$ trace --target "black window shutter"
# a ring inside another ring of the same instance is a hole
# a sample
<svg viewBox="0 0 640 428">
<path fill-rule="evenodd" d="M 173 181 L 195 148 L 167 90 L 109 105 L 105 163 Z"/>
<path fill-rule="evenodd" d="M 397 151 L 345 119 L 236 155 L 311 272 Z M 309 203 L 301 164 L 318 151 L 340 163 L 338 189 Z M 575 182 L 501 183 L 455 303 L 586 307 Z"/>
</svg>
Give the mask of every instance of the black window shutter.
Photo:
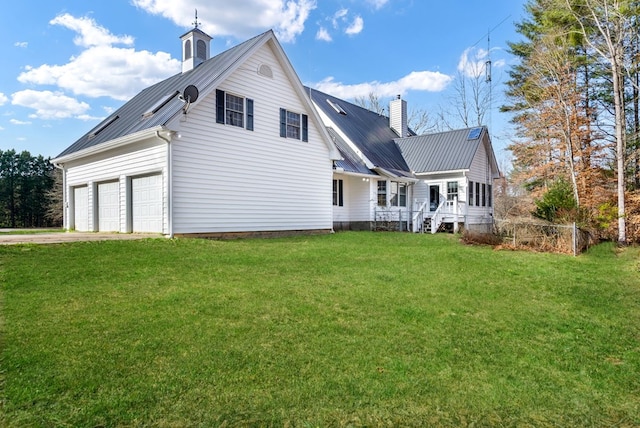
<svg viewBox="0 0 640 428">
<path fill-rule="evenodd" d="M 254 101 L 251 99 L 246 99 L 247 121 L 246 125 L 246 129 L 252 131 L 254 130 Z"/>
<path fill-rule="evenodd" d="M 280 136 L 286 138 L 286 110 L 282 108 L 280 110 Z"/>
<path fill-rule="evenodd" d="M 225 118 L 224 114 L 225 110 L 225 92 L 221 90 L 216 90 L 216 122 L 223 124 L 225 123 Z"/>
<path fill-rule="evenodd" d="M 343 206 L 343 181 L 344 180 L 340 179 L 338 181 L 338 198 L 339 198 L 338 202 L 338 206 Z"/>
<path fill-rule="evenodd" d="M 308 116 L 304 114 L 302 114 L 302 141 L 307 142 L 308 142 Z"/>
</svg>

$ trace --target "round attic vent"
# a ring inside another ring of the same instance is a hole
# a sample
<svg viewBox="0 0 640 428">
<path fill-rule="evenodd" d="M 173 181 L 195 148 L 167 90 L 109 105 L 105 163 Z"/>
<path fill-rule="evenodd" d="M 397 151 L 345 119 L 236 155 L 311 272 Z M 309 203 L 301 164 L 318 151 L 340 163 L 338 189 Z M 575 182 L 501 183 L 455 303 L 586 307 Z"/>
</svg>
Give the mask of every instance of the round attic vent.
<svg viewBox="0 0 640 428">
<path fill-rule="evenodd" d="M 265 64 L 261 64 L 258 69 L 258 74 L 264 76 L 264 77 L 273 78 L 273 72 L 270 66 Z"/>
</svg>

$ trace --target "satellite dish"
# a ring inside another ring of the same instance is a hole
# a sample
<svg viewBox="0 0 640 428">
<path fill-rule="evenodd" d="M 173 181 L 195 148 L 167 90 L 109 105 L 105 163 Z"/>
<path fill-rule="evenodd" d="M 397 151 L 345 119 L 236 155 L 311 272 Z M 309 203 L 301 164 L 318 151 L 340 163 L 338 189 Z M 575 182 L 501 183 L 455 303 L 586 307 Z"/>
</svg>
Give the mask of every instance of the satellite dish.
<svg viewBox="0 0 640 428">
<path fill-rule="evenodd" d="M 199 91 L 196 86 L 192 85 L 188 85 L 184 90 L 182 95 L 183 95 L 184 100 L 188 103 L 192 103 L 196 101 L 197 100 L 199 95 Z"/>
</svg>

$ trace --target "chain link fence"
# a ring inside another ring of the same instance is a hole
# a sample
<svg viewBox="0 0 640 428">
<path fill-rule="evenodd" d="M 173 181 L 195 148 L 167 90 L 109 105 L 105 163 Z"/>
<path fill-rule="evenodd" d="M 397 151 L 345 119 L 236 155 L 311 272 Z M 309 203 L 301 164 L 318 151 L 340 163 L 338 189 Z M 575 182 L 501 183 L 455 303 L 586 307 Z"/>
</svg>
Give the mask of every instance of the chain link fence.
<svg viewBox="0 0 640 428">
<path fill-rule="evenodd" d="M 515 248 L 527 248 L 539 251 L 552 252 L 557 252 L 578 255 L 597 242 L 594 236 L 589 231 L 579 228 L 575 223 L 568 225 L 534 222 L 503 220 L 496 219 L 495 224 L 496 234 L 502 237 L 504 244 L 512 246 Z"/>
</svg>

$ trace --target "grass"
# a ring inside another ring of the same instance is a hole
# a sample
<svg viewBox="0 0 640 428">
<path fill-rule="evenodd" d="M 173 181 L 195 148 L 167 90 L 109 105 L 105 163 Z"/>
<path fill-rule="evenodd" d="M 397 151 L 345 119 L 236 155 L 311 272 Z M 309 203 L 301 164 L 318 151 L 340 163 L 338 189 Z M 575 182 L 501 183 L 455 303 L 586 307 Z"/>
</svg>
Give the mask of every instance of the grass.
<svg viewBox="0 0 640 428">
<path fill-rule="evenodd" d="M 54 233 L 60 233 L 65 232 L 65 229 L 59 228 L 50 229 L 42 228 L 41 229 L 37 228 L 31 229 L 6 229 L 0 230 L 0 235 L 18 235 L 31 234 Z"/>
<path fill-rule="evenodd" d="M 0 341 L 2 395 L 0 425 L 11 427 L 34 426 L 544 426 L 640 426 L 640 250 L 632 247 L 619 252 L 611 245 L 599 245 L 580 257 L 500 251 L 461 245 L 454 236 L 362 232 L 286 239 L 225 241 L 159 239 L 0 247 Z"/>
</svg>

